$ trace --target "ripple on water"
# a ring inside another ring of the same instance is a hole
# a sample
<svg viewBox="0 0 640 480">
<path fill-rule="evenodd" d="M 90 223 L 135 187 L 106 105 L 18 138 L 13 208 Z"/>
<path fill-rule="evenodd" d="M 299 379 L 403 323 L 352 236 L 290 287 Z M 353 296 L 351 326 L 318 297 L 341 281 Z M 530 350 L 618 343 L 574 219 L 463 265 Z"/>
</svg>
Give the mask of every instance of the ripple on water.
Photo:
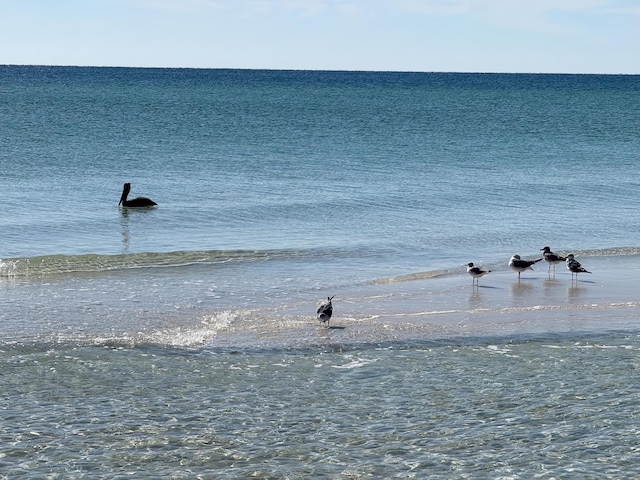
<svg viewBox="0 0 640 480">
<path fill-rule="evenodd" d="M 357 347 L 340 351 L 307 348 L 235 352 L 229 350 L 157 347 L 134 348 L 97 346 L 36 349 L 6 348 L 1 352 L 4 365 L 3 414 L 0 423 L 0 466 L 6 477 L 37 476 L 90 477 L 103 474 L 195 478 L 216 472 L 216 478 L 256 477 L 261 478 L 409 478 L 538 477 L 615 478 L 639 476 L 637 435 L 640 429 L 637 408 L 639 385 L 638 337 L 632 334 L 613 334 L 595 337 L 534 339 L 512 342 L 507 339 Z"/>
</svg>

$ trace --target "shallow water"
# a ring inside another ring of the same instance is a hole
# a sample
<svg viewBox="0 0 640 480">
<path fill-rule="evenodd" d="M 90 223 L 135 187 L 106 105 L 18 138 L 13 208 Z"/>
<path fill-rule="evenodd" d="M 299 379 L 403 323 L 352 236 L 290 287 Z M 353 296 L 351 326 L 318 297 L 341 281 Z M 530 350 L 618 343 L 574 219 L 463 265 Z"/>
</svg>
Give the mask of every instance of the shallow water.
<svg viewBox="0 0 640 480">
<path fill-rule="evenodd" d="M 627 332 L 583 337 L 545 336 L 513 340 L 499 337 L 458 341 L 454 340 L 398 345 L 247 351 L 209 349 L 179 349 L 151 346 L 131 349 L 120 346 L 14 346 L 2 348 L 4 393 L 0 455 L 3 478 L 65 477 L 156 478 L 161 475 L 176 478 L 476 478 L 633 478 L 639 474 L 637 435 L 640 428 L 636 409 L 639 381 L 638 334 Z"/>
</svg>

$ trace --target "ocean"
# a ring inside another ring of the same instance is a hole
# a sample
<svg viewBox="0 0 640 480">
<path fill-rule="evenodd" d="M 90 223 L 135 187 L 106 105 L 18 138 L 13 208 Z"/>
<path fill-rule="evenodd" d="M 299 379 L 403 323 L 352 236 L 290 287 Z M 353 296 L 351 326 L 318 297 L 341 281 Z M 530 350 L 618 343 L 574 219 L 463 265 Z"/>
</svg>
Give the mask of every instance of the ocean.
<svg viewBox="0 0 640 480">
<path fill-rule="evenodd" d="M 477 74 L 0 66 L 0 181 L 3 203 L 0 225 L 0 478 L 619 478 L 639 477 L 640 319 L 640 75 Z M 519 276 L 506 265 L 513 253 L 534 261 L 546 244 L 562 256 L 571 253 L 591 272 L 572 276 L 562 263 L 554 270 L 543 261 Z M 131 183 L 131 197 L 147 196 L 159 205 L 141 209 L 118 206 L 124 183 Z M 334 315 L 327 329 L 314 318 L 317 303 L 333 295 Z M 465 269 L 468 261 L 492 270 L 474 286 Z"/>
</svg>

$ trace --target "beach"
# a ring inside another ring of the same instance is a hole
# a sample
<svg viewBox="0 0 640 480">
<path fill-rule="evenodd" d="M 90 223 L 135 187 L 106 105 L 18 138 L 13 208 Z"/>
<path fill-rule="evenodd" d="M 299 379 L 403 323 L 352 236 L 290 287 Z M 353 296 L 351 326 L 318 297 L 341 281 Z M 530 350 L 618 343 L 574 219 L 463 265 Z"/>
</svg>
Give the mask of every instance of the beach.
<svg viewBox="0 0 640 480">
<path fill-rule="evenodd" d="M 640 304 L 634 283 L 640 274 L 640 263 L 637 258 L 588 257 L 596 274 L 580 274 L 578 280 L 572 280 L 570 272 L 560 263 L 554 276 L 547 273 L 547 263 L 536 264 L 536 270 L 523 273 L 519 281 L 517 273 L 504 268 L 484 276 L 477 287 L 472 286 L 471 279 L 466 273 L 450 274 L 419 280 L 389 280 L 345 292 L 334 299 L 334 314 L 328 330 L 313 318 L 314 306 L 309 302 L 279 307 L 275 305 L 236 316 L 223 314 L 211 316 L 209 325 L 212 330 L 211 345 L 228 347 L 234 345 L 294 347 L 305 346 L 375 344 L 497 337 L 506 340 L 558 334 L 588 334 L 620 330 L 636 330 Z"/>
<path fill-rule="evenodd" d="M 174 269 L 160 269 L 151 276 L 144 271 L 84 277 L 81 289 L 76 278 L 60 275 L 34 281 L 39 290 L 49 296 L 39 321 L 28 327 L 37 329 L 40 339 L 77 341 L 90 344 L 115 343 L 129 346 L 152 344 L 191 348 L 287 348 L 386 344 L 452 339 L 501 337 L 505 339 L 554 334 L 589 334 L 620 330 L 636 331 L 639 305 L 636 282 L 640 275 L 639 257 L 626 255 L 595 255 L 580 258 L 591 272 L 572 276 L 563 263 L 556 266 L 555 274 L 543 260 L 519 276 L 504 263 L 487 266 L 493 270 L 474 284 L 462 265 L 457 271 L 417 272 L 329 290 L 326 295 L 334 295 L 334 314 L 328 329 L 315 319 L 315 309 L 323 293 L 298 292 L 284 297 L 278 288 L 272 288 L 272 295 L 254 299 L 243 308 L 215 307 L 221 299 L 211 288 L 212 279 L 199 268 L 187 275 L 180 274 L 180 285 L 176 285 Z M 12 334 L 24 335 L 25 327 L 20 321 L 12 326 L 12 318 L 19 320 L 27 299 L 20 297 L 20 284 L 33 279 L 5 279 L 5 338 L 10 339 Z M 149 284 L 142 292 L 109 298 L 107 288 L 116 288 L 124 283 Z M 114 320 L 106 324 L 81 321 L 88 314 Z M 68 323 L 61 319 L 54 321 L 61 313 Z"/>
</svg>

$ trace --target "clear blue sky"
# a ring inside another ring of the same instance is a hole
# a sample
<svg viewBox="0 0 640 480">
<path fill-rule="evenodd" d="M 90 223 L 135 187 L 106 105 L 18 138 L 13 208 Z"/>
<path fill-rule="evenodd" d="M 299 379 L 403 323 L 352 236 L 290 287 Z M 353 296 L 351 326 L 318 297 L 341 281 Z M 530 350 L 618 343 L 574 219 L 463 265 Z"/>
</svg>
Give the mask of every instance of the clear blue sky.
<svg viewBox="0 0 640 480">
<path fill-rule="evenodd" d="M 640 0 L 0 0 L 0 64 L 232 68 L 489 72 L 640 73 Z"/>
</svg>

